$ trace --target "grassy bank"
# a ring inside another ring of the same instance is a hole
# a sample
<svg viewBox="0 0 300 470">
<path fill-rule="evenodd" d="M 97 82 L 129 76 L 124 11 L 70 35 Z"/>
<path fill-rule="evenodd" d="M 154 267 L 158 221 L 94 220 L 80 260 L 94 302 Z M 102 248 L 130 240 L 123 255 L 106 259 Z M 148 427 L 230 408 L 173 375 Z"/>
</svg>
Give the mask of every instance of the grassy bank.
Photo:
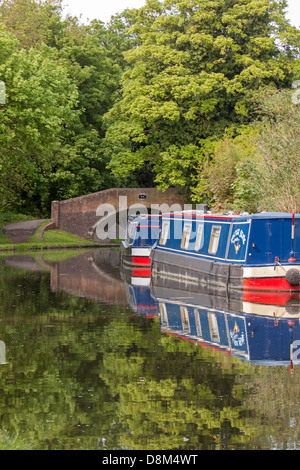
<svg viewBox="0 0 300 470">
<path fill-rule="evenodd" d="M 4 225 L 1 219 L 0 232 L 0 252 L 15 251 L 22 252 L 26 251 L 56 249 L 93 247 L 117 245 L 113 242 L 109 243 L 97 243 L 87 240 L 75 235 L 57 229 L 53 229 L 44 231 L 42 240 L 39 236 L 39 233 L 42 228 L 50 222 L 49 220 L 46 221 L 37 228 L 33 236 L 30 237 L 26 243 L 14 243 L 8 239 L 1 229 Z M 17 217 L 6 219 L 5 224 L 8 223 L 23 221 Z M 31 220 L 30 218 L 24 220 Z"/>
<path fill-rule="evenodd" d="M 0 213 L 0 247 L 3 245 L 12 245 L 12 243 L 4 233 L 4 228 L 7 224 L 20 222 L 32 220 L 34 218 L 32 217 L 27 215 L 21 214 L 17 214 L 8 212 L 6 213 Z"/>
</svg>

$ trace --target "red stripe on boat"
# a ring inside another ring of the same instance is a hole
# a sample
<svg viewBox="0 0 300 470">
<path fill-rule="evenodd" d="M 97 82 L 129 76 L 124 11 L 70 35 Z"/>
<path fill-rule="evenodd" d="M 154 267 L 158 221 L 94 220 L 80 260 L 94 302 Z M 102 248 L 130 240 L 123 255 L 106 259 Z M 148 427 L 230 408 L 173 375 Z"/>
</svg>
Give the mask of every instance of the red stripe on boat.
<svg viewBox="0 0 300 470">
<path fill-rule="evenodd" d="M 149 257 L 136 256 L 132 257 L 132 263 L 136 265 L 150 266 L 151 264 L 151 262 L 150 257 Z"/>
<path fill-rule="evenodd" d="M 207 215 L 206 213 L 198 215 L 196 214 L 175 213 L 164 213 L 163 216 L 164 218 L 169 217 L 178 218 L 178 217 L 183 219 L 183 220 L 187 218 L 216 219 L 229 220 L 229 221 L 233 220 L 233 217 L 231 216 L 213 214 L 211 215 Z"/>
<path fill-rule="evenodd" d="M 132 271 L 132 276 L 137 277 L 151 277 L 151 269 L 149 268 L 133 268 Z"/>
<path fill-rule="evenodd" d="M 230 355 L 231 357 L 231 351 L 226 350 L 221 347 L 223 346 L 217 347 L 219 346 L 213 346 L 203 342 L 193 339 L 182 336 L 181 335 L 162 330 L 162 333 L 185 340 L 210 349 L 215 350 L 219 352 L 220 351 L 224 352 L 226 355 Z"/>
<path fill-rule="evenodd" d="M 276 277 L 271 278 L 262 278 L 244 279 L 243 283 L 244 289 L 254 290 L 273 291 L 283 291 L 287 292 L 292 291 L 300 291 L 300 286 L 293 286 L 283 277 Z"/>
<path fill-rule="evenodd" d="M 243 301 L 268 305 L 285 306 L 290 300 L 295 299 L 299 299 L 299 293 L 292 294 L 288 292 L 263 292 L 259 291 L 243 290 Z"/>
</svg>

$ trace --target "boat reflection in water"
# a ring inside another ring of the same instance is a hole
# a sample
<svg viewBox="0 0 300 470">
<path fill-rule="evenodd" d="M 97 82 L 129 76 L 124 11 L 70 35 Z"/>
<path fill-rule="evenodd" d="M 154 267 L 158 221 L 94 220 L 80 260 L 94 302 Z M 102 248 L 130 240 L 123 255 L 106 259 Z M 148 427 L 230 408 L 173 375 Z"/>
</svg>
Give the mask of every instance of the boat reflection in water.
<svg viewBox="0 0 300 470">
<path fill-rule="evenodd" d="M 123 264 L 120 270 L 122 279 L 123 279 L 126 291 L 127 301 L 130 307 L 135 313 L 145 315 L 149 318 L 158 317 L 158 305 L 155 298 L 152 295 L 150 287 L 151 285 L 151 269 L 144 267 L 128 267 L 128 265 Z"/>
<path fill-rule="evenodd" d="M 300 363 L 300 302 L 298 293 L 290 293 L 236 292 L 232 291 L 227 295 L 220 295 L 217 289 L 208 291 L 207 285 L 202 291 L 198 287 L 187 284 L 184 286 L 177 281 L 164 278 L 152 278 L 146 269 L 143 277 L 143 269 L 137 272 L 128 270 L 122 274 L 125 281 L 129 304 L 136 313 L 157 314 L 160 320 L 162 333 L 169 334 L 205 347 L 212 348 L 253 363 L 272 366 L 281 365 L 290 366 L 293 374 L 293 366 Z"/>
<path fill-rule="evenodd" d="M 51 292 L 63 291 L 73 295 L 91 298 L 109 305 L 129 305 L 134 312 L 149 317 L 159 317 L 162 332 L 207 347 L 212 348 L 260 365 L 291 365 L 293 373 L 293 366 L 300 363 L 300 293 L 278 292 L 265 292 L 214 288 L 172 279 L 158 275 L 152 276 L 150 267 L 123 265 L 119 266 L 119 252 L 102 249 L 80 255 L 58 262 L 44 264 L 51 274 Z M 41 269 L 41 260 L 37 265 L 30 256 L 17 255 L 6 258 L 6 264 L 13 267 L 34 270 Z M 5 344 L 0 341 L 0 362 L 5 362 Z"/>
</svg>

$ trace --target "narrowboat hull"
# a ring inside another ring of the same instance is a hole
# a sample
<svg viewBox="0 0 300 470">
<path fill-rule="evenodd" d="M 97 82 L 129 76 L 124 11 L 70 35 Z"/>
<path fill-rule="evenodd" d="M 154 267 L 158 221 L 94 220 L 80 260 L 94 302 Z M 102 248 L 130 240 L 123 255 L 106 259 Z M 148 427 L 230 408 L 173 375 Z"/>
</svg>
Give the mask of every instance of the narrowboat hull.
<svg viewBox="0 0 300 470">
<path fill-rule="evenodd" d="M 253 290 L 287 292 L 291 291 L 294 292 L 300 292 L 300 286 L 292 285 L 287 279 L 287 273 L 290 273 L 295 270 L 300 271 L 300 264 L 294 264 L 292 265 L 287 265 L 283 266 L 281 265 L 253 267 L 243 267 L 243 288 L 249 290 Z"/>
<path fill-rule="evenodd" d="M 198 285 L 214 286 L 226 290 L 244 290 L 282 292 L 300 292 L 300 215 L 277 213 L 270 213 L 234 215 L 201 214 L 200 213 L 183 213 L 163 214 L 161 235 L 156 247 L 151 251 L 151 260 L 152 276 L 168 277 L 176 279 L 183 284 L 189 282 Z"/>
<path fill-rule="evenodd" d="M 300 292 L 300 286 L 291 285 L 286 278 L 287 272 L 293 269 L 300 271 L 300 265 L 284 266 L 264 266 L 251 268 L 241 265 L 225 263 L 203 259 L 196 259 L 185 255 L 153 250 L 152 255 L 151 271 L 153 276 L 167 277 L 176 279 L 184 284 L 188 282 L 198 285 L 202 285 L 215 286 L 226 290 L 237 289 L 260 291 L 293 292 Z"/>
<path fill-rule="evenodd" d="M 255 315 L 262 315 L 270 317 L 275 320 L 279 318 L 295 319 L 300 320 L 300 292 L 281 292 L 234 289 L 228 292 L 227 290 L 216 286 L 179 281 L 178 279 L 156 275 L 151 277 L 151 282 L 150 287 L 152 295 L 156 299 L 165 297 L 178 302 L 191 302 L 192 298 L 194 303 L 205 306 L 211 309 L 224 309 L 233 311 L 237 313 L 245 313 Z"/>
<path fill-rule="evenodd" d="M 127 226 L 127 234 L 125 240 L 123 240 L 120 249 L 120 260 L 122 265 L 129 267 L 143 267 L 150 268 L 151 264 L 150 254 L 153 247 L 157 241 L 159 236 L 160 224 L 159 226 L 160 216 L 147 214 L 149 215 L 146 215 L 129 218 Z"/>
<path fill-rule="evenodd" d="M 178 280 L 184 284 L 189 283 L 197 285 L 201 285 L 206 284 L 211 287 L 215 286 L 224 289 L 243 289 L 243 267 L 240 265 L 234 265 L 211 261 L 204 259 L 200 259 L 182 254 L 171 253 L 160 250 L 153 250 L 152 255 L 152 264 L 151 266 L 152 276 L 166 277 Z"/>
<path fill-rule="evenodd" d="M 132 266 L 141 267 L 150 267 L 151 263 L 150 255 L 151 251 L 151 247 L 138 247 L 130 246 L 123 240 L 120 250 L 120 259 L 122 264 L 129 267 L 134 267 Z"/>
</svg>

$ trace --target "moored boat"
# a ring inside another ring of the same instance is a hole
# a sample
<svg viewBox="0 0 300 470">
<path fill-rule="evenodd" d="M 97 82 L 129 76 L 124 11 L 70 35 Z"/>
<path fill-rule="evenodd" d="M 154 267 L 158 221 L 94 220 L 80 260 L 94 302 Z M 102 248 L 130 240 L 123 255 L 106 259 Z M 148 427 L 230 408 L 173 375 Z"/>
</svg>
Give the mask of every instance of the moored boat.
<svg viewBox="0 0 300 470">
<path fill-rule="evenodd" d="M 158 240 L 151 250 L 152 270 L 152 276 L 164 276 L 177 279 L 185 283 L 205 284 L 227 289 L 241 289 L 261 291 L 292 292 L 300 292 L 300 215 L 294 213 L 269 213 L 265 212 L 257 214 L 214 214 L 209 212 L 195 211 L 178 212 L 162 214 L 160 235 Z"/>
<path fill-rule="evenodd" d="M 121 262 L 124 265 L 128 267 L 147 267 L 150 269 L 151 262 L 150 257 L 151 250 L 158 240 L 160 232 L 160 222 L 161 216 L 156 214 L 154 215 L 146 214 L 144 215 L 131 216 L 128 220 L 126 232 L 126 237 L 122 242 L 120 250 Z"/>
</svg>

